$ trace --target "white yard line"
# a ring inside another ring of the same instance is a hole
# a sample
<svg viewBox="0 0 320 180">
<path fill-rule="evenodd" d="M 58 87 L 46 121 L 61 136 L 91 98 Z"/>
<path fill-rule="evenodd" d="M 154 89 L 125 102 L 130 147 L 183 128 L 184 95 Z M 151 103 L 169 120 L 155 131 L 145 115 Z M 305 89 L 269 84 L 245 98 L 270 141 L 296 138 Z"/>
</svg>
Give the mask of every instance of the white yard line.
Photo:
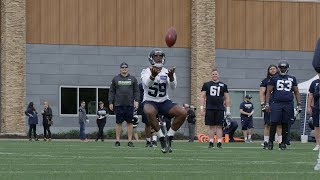
<svg viewBox="0 0 320 180">
<path fill-rule="evenodd" d="M 130 171 L 126 170 L 121 170 L 115 171 L 111 170 L 97 171 L 87 170 L 89 171 L 81 170 L 76 170 L 70 171 L 66 170 L 62 171 L 50 170 L 44 170 L 46 169 L 39 171 L 26 170 L 28 171 L 0 171 L 0 174 L 44 174 L 48 175 L 53 174 L 90 174 L 107 174 L 114 173 L 112 174 L 137 173 L 146 174 L 146 171 L 140 170 L 134 170 Z M 280 172 L 274 171 L 256 171 L 252 172 L 246 171 L 247 172 L 232 171 L 228 171 L 228 175 L 233 174 L 237 175 L 238 174 L 266 174 L 268 175 L 273 174 L 271 175 L 278 174 L 282 175 L 287 174 L 318 174 L 318 172 L 314 171 L 308 171 L 310 172 L 302 171 L 301 172 L 295 171 L 278 171 Z M 158 173 L 162 174 L 169 173 L 179 174 L 177 173 L 186 174 L 202 174 L 206 175 L 211 174 L 219 174 L 222 172 L 220 171 L 214 171 L 214 169 L 213 169 L 209 171 L 188 171 L 180 170 L 182 171 L 177 170 L 173 171 L 162 171 L 164 170 L 159 171 L 155 170 L 156 171 L 152 171 L 152 173 Z"/>
</svg>

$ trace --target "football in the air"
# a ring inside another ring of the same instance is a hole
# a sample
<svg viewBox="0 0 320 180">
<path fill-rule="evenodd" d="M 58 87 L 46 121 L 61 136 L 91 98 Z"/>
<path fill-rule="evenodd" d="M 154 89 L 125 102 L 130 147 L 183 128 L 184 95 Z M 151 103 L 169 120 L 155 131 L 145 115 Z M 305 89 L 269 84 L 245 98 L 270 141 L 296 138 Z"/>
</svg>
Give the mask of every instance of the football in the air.
<svg viewBox="0 0 320 180">
<path fill-rule="evenodd" d="M 165 38 L 165 41 L 168 47 L 172 47 L 176 42 L 177 38 L 177 33 L 175 28 L 174 27 L 170 27 L 167 31 Z"/>
</svg>

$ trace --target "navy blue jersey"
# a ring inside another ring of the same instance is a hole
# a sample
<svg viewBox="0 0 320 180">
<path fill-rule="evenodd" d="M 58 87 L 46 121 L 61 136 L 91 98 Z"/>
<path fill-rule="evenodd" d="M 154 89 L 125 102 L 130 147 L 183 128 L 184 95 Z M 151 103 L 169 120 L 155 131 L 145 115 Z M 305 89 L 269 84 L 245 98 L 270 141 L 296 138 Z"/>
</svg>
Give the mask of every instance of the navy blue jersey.
<svg viewBox="0 0 320 180">
<path fill-rule="evenodd" d="M 320 79 L 317 79 L 313 81 L 310 86 L 309 91 L 309 92 L 313 94 L 314 106 L 315 109 L 319 109 L 319 89 Z"/>
<path fill-rule="evenodd" d="M 205 82 L 202 87 L 202 90 L 200 91 L 205 91 L 206 93 L 206 109 L 209 110 L 225 110 L 224 103 L 224 93 L 228 93 L 228 90 L 227 85 L 222 82 L 218 82 L 208 81 L 210 82 Z"/>
<path fill-rule="evenodd" d="M 244 112 L 251 113 L 254 108 L 253 104 L 254 103 L 250 102 L 243 101 L 240 105 L 240 110 L 241 108 Z M 240 113 L 240 117 L 243 118 L 248 118 L 248 115 L 247 115 Z"/>
<path fill-rule="evenodd" d="M 272 98 L 273 102 L 288 102 L 293 101 L 294 96 L 293 93 L 293 87 L 296 86 L 297 86 L 297 81 L 295 77 L 294 76 L 286 75 L 277 75 L 273 77 L 272 77 L 269 82 L 268 85 L 272 85 L 273 87 L 272 94 Z"/>
<path fill-rule="evenodd" d="M 262 80 L 260 84 L 260 87 L 264 87 L 267 88 L 268 83 L 270 80 L 270 78 L 266 78 Z M 271 95 L 269 103 L 270 102 L 272 101 L 272 96 Z M 265 91 L 264 95 L 266 98 L 266 92 L 268 91 Z"/>
<path fill-rule="evenodd" d="M 270 79 L 271 78 L 266 78 L 262 80 L 260 84 L 260 87 L 264 87 L 267 88 L 267 85 Z"/>
</svg>

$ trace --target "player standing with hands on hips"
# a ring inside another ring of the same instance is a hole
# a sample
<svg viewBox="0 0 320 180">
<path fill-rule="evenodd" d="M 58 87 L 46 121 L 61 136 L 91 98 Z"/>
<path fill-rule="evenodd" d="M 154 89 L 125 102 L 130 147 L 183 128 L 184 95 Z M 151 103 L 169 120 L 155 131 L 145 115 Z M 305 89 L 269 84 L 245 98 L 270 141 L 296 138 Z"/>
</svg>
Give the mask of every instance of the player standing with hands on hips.
<svg viewBox="0 0 320 180">
<path fill-rule="evenodd" d="M 141 74 L 141 78 L 144 91 L 143 101 L 144 105 L 143 109 L 152 128 L 155 130 L 161 144 L 161 150 L 163 153 L 172 152 L 171 145 L 172 140 L 175 133 L 181 126 L 184 122 L 186 118 L 187 114 L 185 110 L 169 99 L 168 88 L 175 89 L 177 85 L 177 81 L 175 73 L 175 66 L 169 70 L 163 67 L 166 58 L 164 52 L 160 49 L 156 48 L 151 51 L 149 55 L 149 61 L 151 66 L 147 68 L 142 70 Z M 157 114 L 165 115 L 170 117 L 174 117 L 171 127 L 167 133 L 167 139 L 161 130 L 157 118 Z"/>
</svg>

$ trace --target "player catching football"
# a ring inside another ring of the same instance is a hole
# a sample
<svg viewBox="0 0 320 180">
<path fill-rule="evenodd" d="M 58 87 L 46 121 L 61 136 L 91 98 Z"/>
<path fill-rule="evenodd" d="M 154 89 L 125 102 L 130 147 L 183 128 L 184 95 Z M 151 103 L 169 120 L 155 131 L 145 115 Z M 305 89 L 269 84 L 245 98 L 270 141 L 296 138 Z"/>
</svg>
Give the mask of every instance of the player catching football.
<svg viewBox="0 0 320 180">
<path fill-rule="evenodd" d="M 175 103 L 170 100 L 168 94 L 168 88 L 175 89 L 177 85 L 177 82 L 175 72 L 175 66 L 169 70 L 163 67 L 165 60 L 165 53 L 160 49 L 156 48 L 151 51 L 149 55 L 149 61 L 151 66 L 147 68 L 142 70 L 141 74 L 141 78 L 144 91 L 143 102 L 144 102 L 144 106 L 143 110 L 147 117 L 150 122 L 151 127 L 156 131 L 158 137 L 161 144 L 161 150 L 163 153 L 172 152 L 171 145 L 172 140 L 175 133 L 181 126 L 184 122 L 187 115 L 183 108 L 179 106 Z M 156 117 L 158 113 L 164 115 L 171 117 L 174 117 L 171 127 L 167 133 L 166 137 L 160 129 L 159 123 Z"/>
</svg>

